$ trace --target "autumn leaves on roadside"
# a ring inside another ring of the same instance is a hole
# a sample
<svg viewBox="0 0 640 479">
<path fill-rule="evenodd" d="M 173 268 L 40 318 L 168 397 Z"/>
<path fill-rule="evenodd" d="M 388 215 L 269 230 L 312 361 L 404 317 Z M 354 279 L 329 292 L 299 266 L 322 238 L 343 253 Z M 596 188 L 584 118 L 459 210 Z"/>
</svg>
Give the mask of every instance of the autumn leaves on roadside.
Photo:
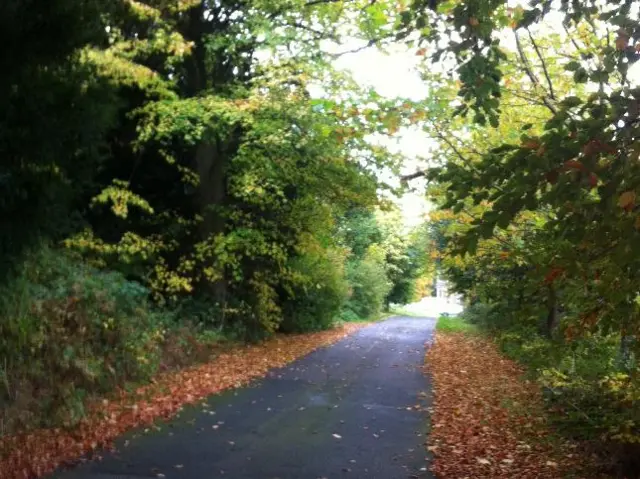
<svg viewBox="0 0 640 479">
<path fill-rule="evenodd" d="M 31 479 L 52 472 L 57 466 L 77 460 L 81 455 L 109 445 L 110 441 L 131 428 L 152 424 L 156 419 L 167 418 L 177 414 L 183 405 L 194 403 L 225 389 L 241 386 L 263 375 L 270 369 L 282 366 L 316 349 L 333 343 L 362 327 L 366 323 L 350 323 L 338 328 L 315 333 L 283 336 L 278 336 L 261 344 L 232 348 L 208 363 L 160 376 L 151 385 L 142 387 L 132 394 L 122 391 L 110 399 L 97 401 L 92 407 L 85 420 L 76 428 L 70 430 L 56 429 L 44 429 L 17 436 L 0 438 L 0 478 L 5 479 Z"/>
<path fill-rule="evenodd" d="M 427 448 L 434 456 L 432 470 L 438 478 L 537 479 L 555 479 L 572 473 L 578 475 L 570 477 L 596 477 L 580 471 L 586 461 L 574 445 L 558 440 L 552 441 L 543 410 L 539 388 L 533 383 L 522 379 L 523 370 L 512 361 L 502 357 L 490 340 L 477 336 L 469 336 L 459 333 L 439 333 L 433 346 L 427 354 L 427 369 L 432 376 L 434 389 L 434 405 L 431 420 L 432 427 Z"/>
</svg>

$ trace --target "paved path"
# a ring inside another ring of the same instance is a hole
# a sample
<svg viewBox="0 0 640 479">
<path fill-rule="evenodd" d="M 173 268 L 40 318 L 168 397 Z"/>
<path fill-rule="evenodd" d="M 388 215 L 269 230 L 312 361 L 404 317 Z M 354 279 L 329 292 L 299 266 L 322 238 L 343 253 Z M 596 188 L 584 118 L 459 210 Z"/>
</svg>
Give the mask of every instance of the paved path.
<svg viewBox="0 0 640 479">
<path fill-rule="evenodd" d="M 428 413 L 410 408 L 418 404 L 428 406 L 430 386 L 420 367 L 423 363 L 426 342 L 430 341 L 435 321 L 430 319 L 408 318 L 391 318 L 368 327 L 330 347 L 319 350 L 281 369 L 272 371 L 269 376 L 251 386 L 211 397 L 207 406 L 185 408 L 180 417 L 160 426 L 162 430 L 128 435 L 117 442 L 117 452 L 105 454 L 102 461 L 89 462 L 70 471 L 62 471 L 53 477 L 64 479 L 135 479 L 155 477 L 201 479 L 221 478 L 240 479 L 384 479 L 431 478 L 424 446 Z"/>
</svg>

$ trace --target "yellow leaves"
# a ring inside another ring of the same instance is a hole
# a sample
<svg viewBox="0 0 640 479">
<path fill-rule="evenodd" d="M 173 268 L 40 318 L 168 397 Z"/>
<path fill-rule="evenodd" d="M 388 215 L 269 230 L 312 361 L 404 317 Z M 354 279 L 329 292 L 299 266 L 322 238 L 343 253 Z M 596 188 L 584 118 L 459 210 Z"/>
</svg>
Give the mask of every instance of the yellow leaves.
<svg viewBox="0 0 640 479">
<path fill-rule="evenodd" d="M 627 191 L 622 193 L 618 199 L 618 206 L 626 210 L 626 211 L 630 211 L 635 206 L 636 196 L 635 192 L 631 191 Z"/>
<path fill-rule="evenodd" d="M 417 123 L 425 119 L 427 113 L 423 110 L 417 110 L 410 114 L 409 119 L 410 123 Z"/>
<path fill-rule="evenodd" d="M 392 135 L 396 133 L 399 129 L 401 124 L 401 118 L 396 114 L 388 114 L 384 121 L 384 126 L 386 127 L 388 134 Z"/>
<path fill-rule="evenodd" d="M 142 89 L 152 89 L 164 98 L 175 98 L 176 96 L 174 92 L 170 90 L 168 84 L 153 70 L 144 66 L 113 54 L 113 52 L 87 48 L 82 51 L 81 56 L 82 60 L 95 66 L 100 75 L 118 85 L 136 86 Z"/>
<path fill-rule="evenodd" d="M 139 20 L 151 20 L 156 21 L 161 19 L 161 12 L 157 9 L 150 6 L 144 3 L 134 0 L 126 0 L 125 4 L 126 3 L 129 5 L 131 12 L 135 14 Z"/>
</svg>

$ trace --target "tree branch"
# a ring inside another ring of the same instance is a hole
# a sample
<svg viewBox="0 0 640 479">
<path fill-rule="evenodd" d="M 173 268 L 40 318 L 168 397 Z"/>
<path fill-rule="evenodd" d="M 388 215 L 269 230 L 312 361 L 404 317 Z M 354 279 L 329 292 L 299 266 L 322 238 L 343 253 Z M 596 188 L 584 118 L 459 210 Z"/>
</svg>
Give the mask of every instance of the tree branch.
<svg viewBox="0 0 640 479">
<path fill-rule="evenodd" d="M 311 0 L 304 4 L 305 7 L 309 7 L 317 5 L 333 3 L 337 3 L 344 0 Z"/>
<path fill-rule="evenodd" d="M 336 59 L 344 55 L 355 53 L 362 51 L 375 45 L 380 41 L 385 38 L 376 38 L 370 40 L 364 45 L 353 49 L 331 54 L 329 55 L 333 58 Z"/>
<path fill-rule="evenodd" d="M 565 26 L 563 22 L 563 27 L 567 35 L 574 46 L 574 47 L 580 56 L 582 51 L 580 47 L 569 31 L 566 25 Z"/>
<path fill-rule="evenodd" d="M 527 32 L 530 40 L 537 55 L 541 63 L 541 66 L 547 82 L 549 89 L 549 94 L 552 100 L 556 100 L 555 94 L 553 88 L 552 82 L 548 71 L 546 63 L 535 41 L 533 36 L 527 27 Z"/>
<path fill-rule="evenodd" d="M 327 33 L 323 31 L 315 29 L 312 27 L 299 22 L 294 23 L 288 23 L 288 27 L 289 26 L 305 30 L 315 35 L 317 40 L 329 40 L 338 41 L 337 37 L 331 32 Z"/>
<path fill-rule="evenodd" d="M 541 87 L 540 82 L 531 68 L 528 59 L 525 54 L 517 31 L 514 31 L 517 49 L 522 62 L 522 65 L 527 75 L 535 86 Z M 557 113 L 556 107 L 549 100 L 545 94 L 541 99 L 544 104 L 553 114 Z"/>
<path fill-rule="evenodd" d="M 407 182 L 412 180 L 418 178 L 426 176 L 427 172 L 425 171 L 418 171 L 411 174 L 401 176 L 400 179 L 403 184 L 406 184 Z"/>
</svg>

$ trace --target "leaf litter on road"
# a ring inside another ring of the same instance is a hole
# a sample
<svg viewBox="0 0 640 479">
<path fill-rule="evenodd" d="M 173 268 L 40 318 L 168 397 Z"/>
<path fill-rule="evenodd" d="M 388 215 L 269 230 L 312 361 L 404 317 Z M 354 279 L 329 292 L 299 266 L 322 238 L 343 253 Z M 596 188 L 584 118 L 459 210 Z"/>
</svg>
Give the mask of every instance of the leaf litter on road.
<svg viewBox="0 0 640 479">
<path fill-rule="evenodd" d="M 199 403 L 209 396 L 223 390 L 244 385 L 257 378 L 265 375 L 270 369 L 280 367 L 319 348 L 332 344 L 363 327 L 364 323 L 349 323 L 339 328 L 315 333 L 291 335 L 280 335 L 258 344 L 237 347 L 224 352 L 209 362 L 158 376 L 152 383 L 141 387 L 133 392 L 120 391 L 108 400 L 99 400 L 89 406 L 87 415 L 78 426 L 70 429 L 55 428 L 35 430 L 19 435 L 0 438 L 0 478 L 5 479 L 32 479 L 54 471 L 60 465 L 71 464 L 83 455 L 97 449 L 110 447 L 112 441 L 126 431 L 139 426 L 148 426 L 158 419 L 167 419 L 177 414 L 183 405 Z"/>
<path fill-rule="evenodd" d="M 457 333 L 437 333 L 435 342 L 426 355 L 426 368 L 432 378 L 434 404 L 432 410 L 430 431 L 427 449 L 433 456 L 431 470 L 439 479 L 450 478 L 498 479 L 503 478 L 534 479 L 554 479 L 565 477 L 592 479 L 599 476 L 589 469 L 590 459 L 577 445 L 555 437 L 546 421 L 540 389 L 535 384 L 523 378 L 523 370 L 514 362 L 503 357 L 494 343 L 485 338 Z"/>
</svg>

